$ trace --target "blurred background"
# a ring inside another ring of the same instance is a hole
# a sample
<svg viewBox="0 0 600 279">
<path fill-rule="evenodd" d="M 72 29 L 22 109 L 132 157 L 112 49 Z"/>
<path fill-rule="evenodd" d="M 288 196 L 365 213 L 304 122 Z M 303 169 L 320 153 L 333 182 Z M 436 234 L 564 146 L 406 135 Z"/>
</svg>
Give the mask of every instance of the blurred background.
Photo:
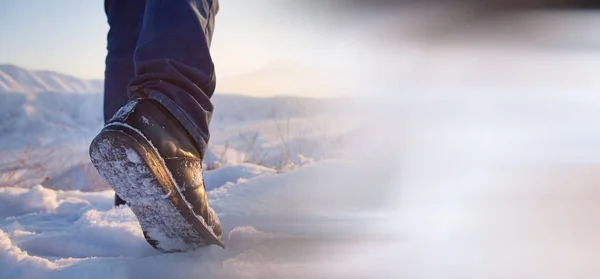
<svg viewBox="0 0 600 279">
<path fill-rule="evenodd" d="M 103 264 L 111 265 L 115 277 L 175 275 L 184 278 L 209 274 L 216 278 L 485 278 L 598 278 L 600 194 L 600 129 L 596 123 L 600 116 L 600 15 L 596 1 L 455 1 L 311 1 L 265 1 L 220 0 L 212 49 L 218 79 L 210 151 L 205 160 L 208 195 L 222 217 L 230 245 L 225 251 L 209 250 L 167 257 L 149 251 L 130 212 L 111 208 L 112 192 L 89 165 L 86 145 L 102 125 L 101 104 L 107 26 L 102 1 L 0 1 L 0 132 L 0 219 L 0 242 L 11 254 L 1 259 L 11 278 L 60 278 L 98 272 Z"/>
</svg>

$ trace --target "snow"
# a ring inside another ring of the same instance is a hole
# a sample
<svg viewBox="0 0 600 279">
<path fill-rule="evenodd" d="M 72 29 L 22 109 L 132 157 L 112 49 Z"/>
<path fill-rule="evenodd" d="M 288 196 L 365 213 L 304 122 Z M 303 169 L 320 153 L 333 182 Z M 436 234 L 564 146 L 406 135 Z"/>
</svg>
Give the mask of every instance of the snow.
<svg viewBox="0 0 600 279">
<path fill-rule="evenodd" d="M 0 92 L 17 93 L 21 93 L 30 92 L 34 93 L 49 92 L 60 92 L 74 94 L 86 94 L 103 92 L 103 80 L 82 80 L 72 76 L 48 71 L 32 71 L 24 69 L 14 65 L 6 64 L 0 64 Z"/>
<path fill-rule="evenodd" d="M 319 188 L 302 179 L 322 168 L 334 170 L 340 162 L 324 162 L 322 166 L 313 166 L 279 179 L 272 177 L 257 177 L 238 184 L 229 184 L 226 189 L 217 188 L 208 194 L 224 224 L 227 248 L 209 247 L 185 254 L 161 254 L 149 247 L 143 237 L 134 215 L 127 207 L 112 208 L 112 193 L 108 191 L 99 193 L 52 190 L 37 186 L 29 189 L 6 187 L 0 189 L 0 196 L 4 221 L 0 222 L 0 242 L 5 253 L 0 258 L 0 264 L 11 268 L 2 270 L 1 278 L 72 278 L 83 272 L 92 278 L 138 277 L 159 278 L 168 274 L 180 278 L 195 278 L 200 275 L 206 276 L 210 274 L 212 278 L 236 278 L 241 275 L 262 277 L 270 274 L 278 278 L 286 274 L 298 272 L 287 260 L 278 258 L 291 252 L 280 245 L 289 241 L 288 245 L 295 245 L 293 235 L 299 235 L 303 238 L 311 236 L 310 220 L 298 221 L 297 216 L 285 222 L 284 216 L 279 216 L 280 221 L 276 224 L 268 222 L 270 208 L 284 208 L 286 204 L 291 207 L 281 213 L 299 209 L 291 201 L 299 202 L 297 192 L 293 196 L 283 195 L 293 188 L 298 188 L 298 183 L 307 184 L 304 190 Z M 312 231 L 312 237 L 323 236 L 324 231 Z M 302 223 L 304 228 L 301 235 L 297 229 Z M 269 199 L 274 194 L 278 199 Z M 284 251 L 271 250 L 278 248 Z"/>
<path fill-rule="evenodd" d="M 227 165 L 217 169 L 213 170 L 206 171 L 204 176 L 204 180 L 207 190 L 211 190 L 222 186 L 228 183 L 234 183 L 240 181 L 259 176 L 272 175 L 277 172 L 273 169 L 262 166 L 246 163 L 241 163 L 239 164 L 231 165 Z"/>
<path fill-rule="evenodd" d="M 135 151 L 131 149 L 127 149 L 126 152 L 127 157 L 130 162 L 135 163 L 140 163 L 141 159 Z"/>
<path fill-rule="evenodd" d="M 173 193 L 170 191 L 164 195 L 161 196 L 161 198 L 166 199 Z"/>
<path fill-rule="evenodd" d="M 147 125 L 150 125 L 150 123 L 147 117 L 143 116 L 141 116 L 142 122 L 143 123 Z"/>
<path fill-rule="evenodd" d="M 9 101 L 2 104 L 6 137 L 0 138 L 0 163 L 5 162 L 19 168 L 18 184 L 0 177 L 0 260 L 1 278 L 113 278 L 128 277 L 163 278 L 167 276 L 178 278 L 219 278 L 260 277 L 279 278 L 304 277 L 309 273 L 301 266 L 314 262 L 315 254 L 321 253 L 320 237 L 334 238 L 335 233 L 355 224 L 343 218 L 329 229 L 321 226 L 328 221 L 337 218 L 337 213 L 327 216 L 316 214 L 318 195 L 340 202 L 327 202 L 331 210 L 345 202 L 325 189 L 328 182 L 315 179 L 324 172 L 343 177 L 348 162 L 335 158 L 341 147 L 329 149 L 328 144 L 347 134 L 350 126 L 341 124 L 337 120 L 348 107 L 344 106 L 345 100 L 319 100 L 290 97 L 280 98 L 255 98 L 233 95 L 216 95 L 214 100 L 222 109 L 217 109 L 212 124 L 214 131 L 206 162 L 205 182 L 210 201 L 223 223 L 225 248 L 207 247 L 184 254 L 161 254 L 146 243 L 136 218 L 128 207 L 113 208 L 114 193 L 102 180 L 89 162 L 87 143 L 102 125 L 99 103 L 101 96 L 67 84 L 75 81 L 67 79 L 44 78 L 39 73 L 18 68 L 11 69 L 23 76 L 20 80 L 10 73 L 11 89 L 0 92 Z M 128 151 L 126 160 L 139 163 L 140 157 Z M 339 181 L 347 186 L 350 181 Z"/>
<path fill-rule="evenodd" d="M 49 179 L 41 183 L 41 185 L 47 188 L 53 189 L 74 190 L 78 190 L 90 192 L 97 191 L 104 191 L 110 189 L 110 187 L 99 175 L 96 170 L 90 162 L 87 159 L 85 162 L 79 163 L 68 169 L 63 171 L 59 171 Z"/>
<path fill-rule="evenodd" d="M 500 89 L 429 90 L 397 94 L 381 103 L 365 103 L 361 111 L 309 112 L 303 115 L 295 100 L 293 106 L 276 98 L 256 99 L 225 95 L 217 108 L 233 104 L 228 111 L 215 113 L 207 163 L 205 179 L 210 203 L 223 222 L 225 249 L 210 246 L 187 253 L 162 254 L 152 249 L 144 240 L 138 223 L 128 207 L 112 208 L 113 193 L 110 189 L 85 185 L 68 186 L 57 179 L 51 184 L 26 186 L 3 184 L 0 192 L 0 278 L 363 278 L 598 278 L 600 271 L 597 253 L 600 248 L 598 218 L 600 192 L 597 188 L 600 132 L 597 123 L 600 98 L 591 91 L 571 90 L 531 89 L 522 94 Z M 290 116 L 269 117 L 268 107 L 275 104 L 290 108 Z M 26 128 L 16 125 L 11 138 L 27 137 Z M 70 165 L 56 174 L 72 174 Z M 44 166 L 63 165 L 59 159 Z M 53 124 L 36 120 L 40 127 Z M 71 180 L 78 184 L 94 180 Z M 56 142 L 49 140 L 49 147 L 55 148 Z M 66 157 L 78 158 L 75 152 Z"/>
<path fill-rule="evenodd" d="M 44 168 L 35 167 L 23 168 L 18 177 L 13 177 L 8 185 L 30 187 L 40 184 L 57 189 L 104 190 L 107 186 L 90 167 L 87 155 L 87 144 L 103 126 L 101 82 L 81 80 L 56 73 L 27 70 L 13 65 L 0 65 L 0 74 L 6 79 L 6 88 L 0 91 L 0 163 L 19 164 L 24 160 L 43 164 Z M 295 152 L 310 158 L 324 158 L 330 156 L 322 144 L 335 139 L 322 139 L 325 134 L 316 129 L 334 131 L 334 137 L 344 133 L 346 128 L 338 126 L 333 119 L 345 116 L 352 108 L 350 99 L 317 99 L 290 97 L 258 98 L 227 94 L 217 94 L 212 98 L 216 108 L 211 125 L 214 132 L 205 163 L 223 165 L 242 163 L 261 164 L 274 169 L 284 165 L 279 155 L 283 144 L 269 144 L 273 142 L 280 142 L 277 127 L 287 128 L 288 119 L 292 127 L 284 136 L 285 143 Z M 42 86 L 37 83 L 48 79 L 57 80 L 70 86 Z M 256 144 L 250 145 L 242 136 L 258 134 Z M 290 159 L 299 164 L 299 158 L 293 153 Z M 326 116 L 331 119 L 321 124 L 323 118 L 318 116 Z M 318 132 L 316 137 L 306 131 L 314 133 Z M 304 123 L 304 127 L 293 123 Z M 0 183 L 4 180 L 0 172 Z M 302 149 L 313 149 L 308 152 Z M 300 141 L 295 140 L 300 135 Z"/>
</svg>

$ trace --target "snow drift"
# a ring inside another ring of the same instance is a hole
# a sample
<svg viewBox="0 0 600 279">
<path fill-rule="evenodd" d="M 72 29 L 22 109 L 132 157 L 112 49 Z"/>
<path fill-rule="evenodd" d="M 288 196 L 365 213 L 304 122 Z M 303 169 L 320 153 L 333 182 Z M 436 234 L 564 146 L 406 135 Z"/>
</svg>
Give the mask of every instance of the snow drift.
<svg viewBox="0 0 600 279">
<path fill-rule="evenodd" d="M 224 226 L 226 249 L 208 247 L 184 254 L 159 254 L 146 243 L 134 215 L 127 207 L 112 208 L 112 191 L 94 193 L 75 191 L 57 191 L 38 186 L 29 189 L 15 188 L 0 188 L 0 220 L 0 248 L 4 251 L 0 258 L 0 264 L 5 267 L 0 272 L 0 278 L 69 278 L 83 276 L 87 278 L 163 278 L 168 275 L 178 278 L 196 278 L 203 275 L 212 278 L 305 278 L 309 276 L 327 278 L 328 270 L 318 269 L 318 259 L 338 249 L 348 249 L 352 239 L 367 241 L 368 230 L 360 228 L 377 220 L 364 219 L 359 222 L 341 217 L 355 206 L 346 196 L 322 191 L 333 179 L 348 186 L 341 173 L 360 166 L 334 161 L 318 164 L 282 175 L 265 174 L 235 183 L 228 183 L 209 192 L 209 200 L 221 218 Z M 331 174 L 330 179 L 316 179 L 320 171 Z M 320 197 L 329 200 L 326 204 L 313 198 Z M 243 177 L 247 174 L 242 169 L 238 176 Z M 334 263 L 343 258 L 327 260 Z"/>
</svg>

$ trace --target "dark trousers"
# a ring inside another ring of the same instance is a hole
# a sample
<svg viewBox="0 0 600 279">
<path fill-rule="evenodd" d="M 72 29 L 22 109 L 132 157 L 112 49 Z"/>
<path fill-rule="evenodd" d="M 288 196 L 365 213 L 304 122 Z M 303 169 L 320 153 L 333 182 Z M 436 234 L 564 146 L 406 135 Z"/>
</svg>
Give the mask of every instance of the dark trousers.
<svg viewBox="0 0 600 279">
<path fill-rule="evenodd" d="M 134 91 L 143 92 L 147 97 L 160 103 L 179 120 L 194 139 L 200 149 L 204 152 L 209 140 L 209 125 L 214 107 L 210 101 L 215 89 L 215 75 L 214 66 L 209 50 L 213 33 L 215 16 L 219 8 L 217 0 L 105 0 L 105 10 L 110 29 L 107 38 L 107 50 L 104 95 L 104 118 L 106 123 L 126 102 Z"/>
</svg>

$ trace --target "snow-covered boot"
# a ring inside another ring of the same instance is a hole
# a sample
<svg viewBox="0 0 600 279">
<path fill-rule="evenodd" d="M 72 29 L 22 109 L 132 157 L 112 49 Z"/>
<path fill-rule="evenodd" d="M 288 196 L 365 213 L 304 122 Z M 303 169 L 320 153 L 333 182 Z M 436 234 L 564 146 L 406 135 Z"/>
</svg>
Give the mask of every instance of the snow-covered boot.
<svg viewBox="0 0 600 279">
<path fill-rule="evenodd" d="M 157 102 L 141 97 L 134 97 L 117 112 L 91 143 L 89 152 L 92 162 L 100 174 L 114 190 L 116 194 L 126 202 L 136 216 L 147 240 L 154 248 L 166 252 L 184 251 L 212 244 L 223 247 L 221 224 L 216 214 L 209 206 L 203 178 L 202 162 L 203 156 L 194 143 L 191 137 L 179 122 Z"/>
</svg>

